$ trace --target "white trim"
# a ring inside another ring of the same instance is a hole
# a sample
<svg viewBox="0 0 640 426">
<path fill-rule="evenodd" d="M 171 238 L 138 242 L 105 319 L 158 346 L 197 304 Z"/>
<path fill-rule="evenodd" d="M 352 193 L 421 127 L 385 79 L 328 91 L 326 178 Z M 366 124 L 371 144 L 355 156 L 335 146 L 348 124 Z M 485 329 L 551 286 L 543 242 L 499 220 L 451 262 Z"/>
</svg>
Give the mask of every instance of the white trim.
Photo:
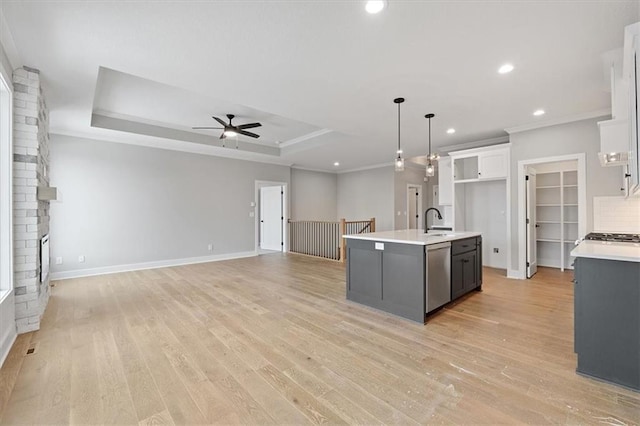
<svg viewBox="0 0 640 426">
<path fill-rule="evenodd" d="M 586 205 L 586 157 L 585 153 L 578 153 L 559 156 L 548 157 L 525 160 L 518 161 L 517 169 L 518 171 L 517 194 L 518 216 L 517 224 L 518 228 L 518 270 L 513 272 L 522 278 L 519 279 L 525 279 L 526 273 L 526 221 L 523 214 L 525 211 L 526 198 L 525 181 L 526 167 L 531 165 L 554 162 L 577 160 L 578 188 L 578 238 L 582 238 L 586 233 L 587 210 Z"/>
<path fill-rule="evenodd" d="M 271 186 L 281 186 L 283 189 L 283 243 L 282 252 L 288 252 L 288 221 L 290 217 L 289 212 L 288 189 L 288 184 L 285 182 L 256 180 L 255 183 L 254 206 L 255 240 L 255 252 L 258 253 L 260 249 L 259 242 L 260 229 L 259 224 L 259 198 L 260 187 Z"/>
<path fill-rule="evenodd" d="M 502 148 L 506 149 L 511 147 L 511 142 L 506 143 L 498 144 L 488 146 L 484 146 L 480 147 L 457 151 L 450 151 L 449 154 L 450 157 L 461 158 L 469 157 L 471 156 L 475 156 L 480 153 L 489 152 L 494 152 L 494 151 Z M 502 177 L 498 179 L 503 179 Z"/>
<path fill-rule="evenodd" d="M 526 279 L 526 277 L 520 271 L 512 269 L 507 269 L 507 278 L 511 279 L 515 279 L 522 280 Z"/>
<path fill-rule="evenodd" d="M 390 162 L 379 164 L 368 166 L 359 167 L 359 168 L 350 169 L 339 171 L 336 173 L 341 174 L 369 170 L 387 167 L 394 167 L 394 163 L 390 161 Z"/>
<path fill-rule="evenodd" d="M 8 134 L 5 139 L 1 133 L 0 136 L 0 169 L 0 193 L 3 198 L 2 203 L 2 210 L 0 210 L 0 225 L 4 231 L 0 234 L 0 266 L 0 284 L 3 282 L 8 282 L 8 288 L 4 288 L 10 292 L 14 288 L 13 265 L 13 178 L 13 86 L 4 68 L 0 62 L 0 83 L 8 92 L 4 95 L 8 97 L 9 114 L 7 123 L 2 123 L 2 117 L 0 117 L 0 123 L 7 126 Z"/>
<path fill-rule="evenodd" d="M 448 154 L 452 152 L 478 148 L 488 148 L 493 146 L 502 144 L 509 143 L 509 135 L 493 138 L 487 139 L 464 143 L 454 145 L 450 146 L 445 146 L 441 147 L 443 152 Z"/>
<path fill-rule="evenodd" d="M 611 114 L 611 108 L 598 110 L 556 118 L 530 123 L 524 125 L 505 128 L 504 130 L 510 134 L 522 132 L 541 128 L 564 124 L 601 117 L 610 116 Z"/>
<path fill-rule="evenodd" d="M 310 139 L 312 139 L 333 132 L 333 130 L 324 128 L 292 139 L 280 143 L 278 146 L 282 148 L 288 147 Z"/>
<path fill-rule="evenodd" d="M 424 198 L 423 189 L 423 185 L 414 183 L 407 183 L 405 192 L 406 200 L 406 218 L 405 229 L 409 229 L 409 199 L 408 192 L 410 188 L 417 189 L 418 193 L 418 205 L 417 210 L 418 218 L 416 224 L 417 225 L 416 229 L 420 229 L 420 218 L 423 214 L 422 209 L 423 211 L 423 196 Z"/>
<path fill-rule="evenodd" d="M 146 262 L 134 264 L 126 264 L 87 269 L 55 272 L 51 272 L 51 280 L 59 280 L 117 273 L 168 267 L 195 264 L 235 259 L 258 256 L 256 251 L 248 251 L 246 252 L 239 252 L 224 254 L 197 257 Z"/>
<path fill-rule="evenodd" d="M 7 328 L 7 334 L 0 339 L 0 368 L 3 365 L 17 337 L 16 326 Z"/>
<path fill-rule="evenodd" d="M 301 170 L 306 171 L 316 172 L 330 174 L 338 174 L 338 170 L 329 170 L 331 171 L 325 170 L 312 168 L 294 165 L 290 165 L 291 169 Z"/>
</svg>

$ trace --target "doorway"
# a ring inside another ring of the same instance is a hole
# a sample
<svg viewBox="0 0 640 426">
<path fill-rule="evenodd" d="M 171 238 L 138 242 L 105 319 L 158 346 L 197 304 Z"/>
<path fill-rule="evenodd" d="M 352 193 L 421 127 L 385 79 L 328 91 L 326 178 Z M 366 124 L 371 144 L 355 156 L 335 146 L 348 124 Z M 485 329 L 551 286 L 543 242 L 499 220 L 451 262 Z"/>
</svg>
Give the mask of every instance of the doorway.
<svg viewBox="0 0 640 426">
<path fill-rule="evenodd" d="M 408 184 L 407 187 L 407 229 L 419 229 L 421 225 L 422 203 L 422 185 L 412 184 Z"/>
<path fill-rule="evenodd" d="M 280 182 L 272 182 L 256 181 L 256 197 L 257 201 L 256 218 L 256 251 L 262 254 L 286 251 L 286 222 L 287 218 L 286 211 L 286 183 Z"/>
<path fill-rule="evenodd" d="M 529 166 L 527 169 L 525 180 L 526 180 L 526 206 L 525 210 L 526 214 L 526 237 L 527 241 L 526 248 L 526 277 L 531 278 L 537 271 L 537 244 L 536 231 L 539 226 L 536 220 L 536 172 L 534 168 Z"/>
<path fill-rule="evenodd" d="M 518 174 L 518 254 L 519 278 L 531 278 L 540 266 L 562 269 L 572 269 L 573 260 L 570 254 L 575 242 L 586 234 L 586 180 L 585 153 L 518 161 Z"/>
</svg>

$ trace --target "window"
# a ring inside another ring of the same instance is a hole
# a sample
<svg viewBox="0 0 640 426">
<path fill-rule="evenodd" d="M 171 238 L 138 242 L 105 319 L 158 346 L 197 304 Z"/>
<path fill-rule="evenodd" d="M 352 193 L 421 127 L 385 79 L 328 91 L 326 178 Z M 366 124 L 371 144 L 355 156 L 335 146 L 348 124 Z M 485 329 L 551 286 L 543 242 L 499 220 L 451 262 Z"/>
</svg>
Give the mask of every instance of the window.
<svg viewBox="0 0 640 426">
<path fill-rule="evenodd" d="M 11 184 L 12 172 L 12 94 L 9 83 L 5 78 L 5 74 L 0 71 L 0 302 L 9 294 L 13 287 L 12 266 L 12 190 Z"/>
</svg>

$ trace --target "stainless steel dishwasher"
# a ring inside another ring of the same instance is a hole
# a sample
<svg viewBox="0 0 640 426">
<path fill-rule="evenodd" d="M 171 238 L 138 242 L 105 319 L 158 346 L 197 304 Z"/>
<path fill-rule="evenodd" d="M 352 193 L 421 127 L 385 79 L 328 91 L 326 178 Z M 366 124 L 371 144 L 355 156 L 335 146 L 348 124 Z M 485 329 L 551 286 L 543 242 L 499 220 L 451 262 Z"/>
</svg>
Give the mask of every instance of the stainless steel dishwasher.
<svg viewBox="0 0 640 426">
<path fill-rule="evenodd" d="M 428 313 L 451 301 L 451 242 L 442 243 L 427 245 L 427 266 L 425 283 L 426 313 Z"/>
</svg>

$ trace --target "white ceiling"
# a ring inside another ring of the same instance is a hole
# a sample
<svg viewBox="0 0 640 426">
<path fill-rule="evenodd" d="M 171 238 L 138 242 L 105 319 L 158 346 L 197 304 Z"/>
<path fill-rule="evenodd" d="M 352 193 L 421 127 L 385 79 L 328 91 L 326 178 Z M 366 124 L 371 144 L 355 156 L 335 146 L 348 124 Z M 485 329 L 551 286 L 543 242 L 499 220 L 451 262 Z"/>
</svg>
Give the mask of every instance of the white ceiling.
<svg viewBox="0 0 640 426">
<path fill-rule="evenodd" d="M 364 12 L 364 1 L 182 1 L 1 1 L 0 9 L 13 40 L 2 39 L 15 65 L 25 65 L 40 69 L 50 110 L 50 132 L 179 149 L 203 151 L 209 133 L 190 131 L 191 126 L 214 125 L 211 115 L 238 114 L 235 123 L 262 121 L 258 143 L 275 149 L 255 154 L 248 143 L 242 146 L 246 154 L 230 148 L 211 148 L 211 154 L 251 158 L 321 170 L 345 170 L 388 162 L 395 156 L 397 137 L 397 108 L 392 99 L 402 96 L 402 146 L 408 157 L 424 154 L 427 148 L 427 112 L 435 113 L 432 130 L 434 149 L 507 135 L 503 129 L 598 111 L 611 107 L 601 60 L 603 52 L 623 46 L 623 26 L 640 20 L 640 1 L 390 1 L 387 9 L 377 16 Z M 120 128 L 91 127 L 93 113 L 144 124 L 130 132 Z M 499 75 L 496 69 L 507 61 L 517 68 L 509 75 Z M 539 119 L 531 114 L 540 107 L 548 113 Z M 458 129 L 454 136 L 444 133 L 449 126 Z M 152 129 L 179 129 L 165 134 Z M 218 137 L 211 133 L 212 147 Z"/>
</svg>

